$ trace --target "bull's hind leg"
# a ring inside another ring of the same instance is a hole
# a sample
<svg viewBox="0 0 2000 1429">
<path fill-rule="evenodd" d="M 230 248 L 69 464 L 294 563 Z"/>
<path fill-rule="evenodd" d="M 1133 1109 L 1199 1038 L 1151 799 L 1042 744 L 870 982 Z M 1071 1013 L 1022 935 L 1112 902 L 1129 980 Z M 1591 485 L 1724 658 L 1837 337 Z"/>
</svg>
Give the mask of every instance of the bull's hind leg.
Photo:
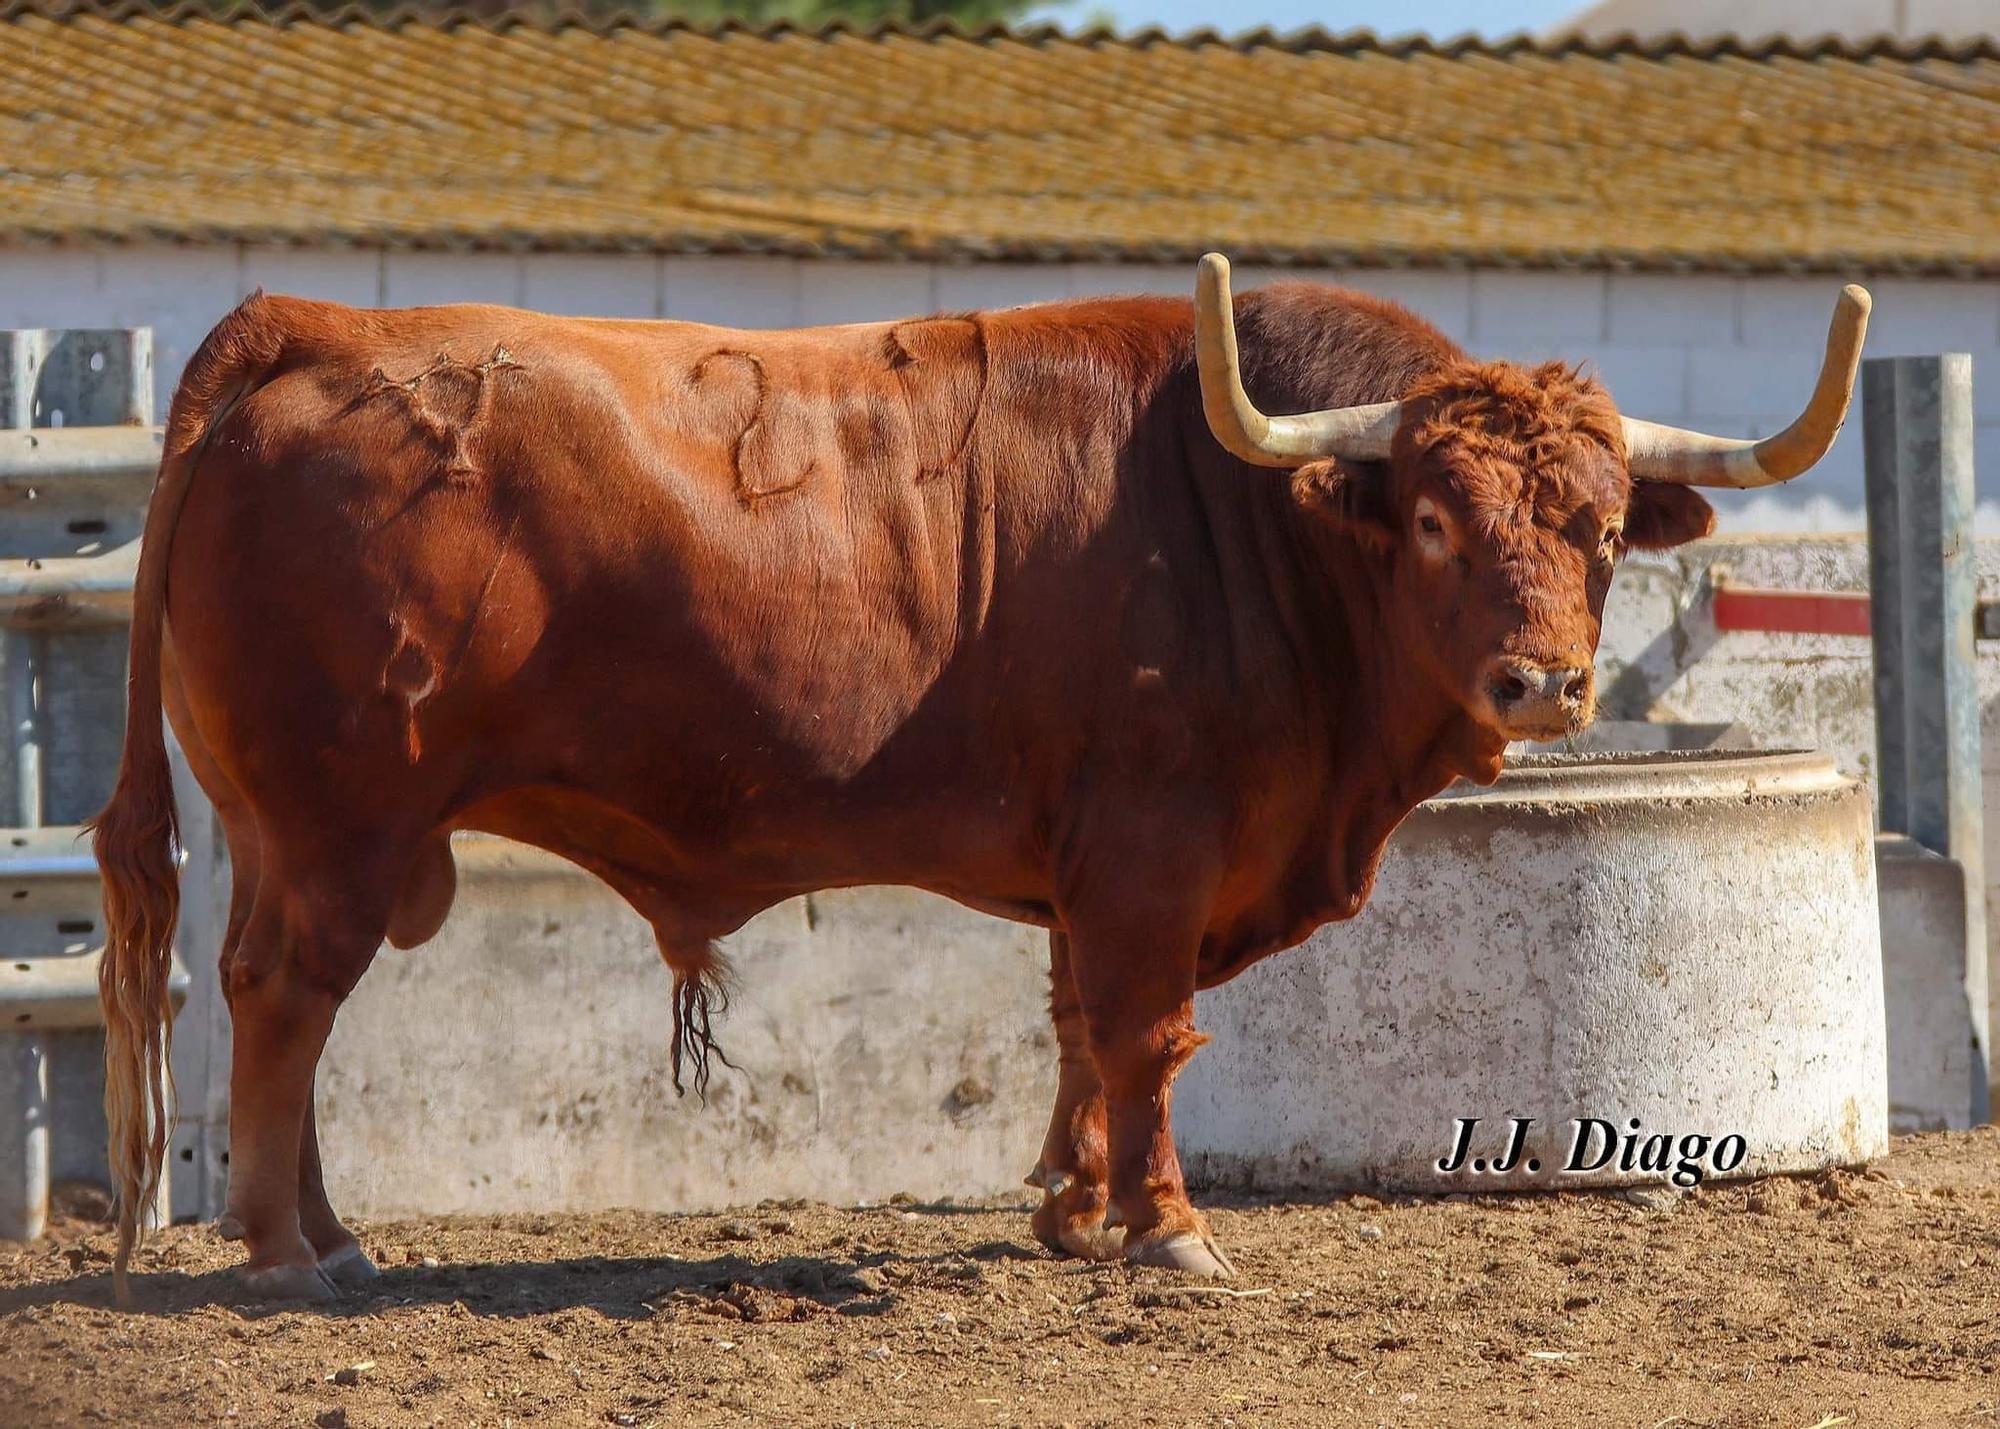
<svg viewBox="0 0 2000 1429">
<path fill-rule="evenodd" d="M 333 1210 L 324 1188 L 312 1095 L 309 1088 L 302 1134 L 299 1178 L 301 1230 L 314 1249 L 320 1272 L 339 1287 L 356 1288 L 378 1278 L 380 1273 L 359 1242 Z"/>
<path fill-rule="evenodd" d="M 1033 1216 L 1033 1232 L 1050 1250 L 1096 1259 L 1117 1259 L 1122 1251 L 1123 1232 L 1104 1227 L 1108 1204 L 1106 1114 L 1103 1089 L 1089 1051 L 1086 1024 L 1071 969 L 1070 938 L 1063 932 L 1050 933 L 1051 1016 L 1059 1043 L 1059 1081 L 1055 1103 L 1039 1161 L 1026 1182 L 1044 1190 L 1044 1200 Z"/>
<path fill-rule="evenodd" d="M 255 903 L 262 875 L 262 848 L 254 817 L 240 794 L 204 746 L 186 704 L 170 640 L 163 648 L 163 696 L 191 770 L 214 806 L 229 852 L 232 903 L 219 957 L 220 984 L 227 990 Z M 356 1284 L 378 1274 L 350 1231 L 340 1222 L 327 1199 L 323 1185 L 315 1124 L 309 1091 L 299 1157 L 299 1213 L 302 1230 L 318 1257 L 320 1270 L 338 1284 Z M 406 882 L 396 921 L 410 922 L 402 911 L 417 873 L 428 873 L 427 886 L 438 882 L 435 860 L 420 856 L 416 873 Z M 217 1221 L 217 1230 L 225 1239 L 244 1240 L 245 1229 L 232 1212 L 226 1211 Z M 445 843 L 443 906 L 448 910 L 450 899 L 449 842 Z M 426 909 L 439 902 L 434 888 L 428 888 L 421 902 Z"/>
<path fill-rule="evenodd" d="M 286 877 L 267 849 L 252 909 L 225 970 L 224 989 L 233 1022 L 228 1217 L 246 1242 L 250 1260 L 243 1277 L 251 1292 L 271 1298 L 331 1298 L 337 1290 L 321 1264 L 323 1254 L 338 1258 L 353 1239 L 333 1216 L 317 1178 L 318 1160 L 310 1113 L 314 1073 L 338 1006 L 364 971 L 384 933 L 397 882 L 349 869 L 341 879 Z"/>
<path fill-rule="evenodd" d="M 379 1272 L 354 1235 L 335 1214 L 324 1188 L 317 1137 L 315 1112 L 309 1095 L 302 1134 L 299 1173 L 299 1217 L 301 1230 L 317 1257 L 319 1271 L 338 1287 L 355 1288 L 380 1277 Z M 226 1213 L 217 1224 L 224 1239 L 243 1240 L 245 1231 L 232 1213 Z"/>
<path fill-rule="evenodd" d="M 380 1273 L 355 1236 L 334 1211 L 325 1190 L 312 1094 L 309 1090 L 302 1132 L 299 1168 L 299 1212 L 302 1231 L 315 1250 L 320 1271 L 337 1286 L 352 1290 L 379 1278 Z M 437 830 L 422 842 L 401 885 L 387 922 L 386 939 L 397 949 L 408 949 L 426 942 L 440 930 L 453 904 L 457 883 L 448 830 Z"/>
</svg>

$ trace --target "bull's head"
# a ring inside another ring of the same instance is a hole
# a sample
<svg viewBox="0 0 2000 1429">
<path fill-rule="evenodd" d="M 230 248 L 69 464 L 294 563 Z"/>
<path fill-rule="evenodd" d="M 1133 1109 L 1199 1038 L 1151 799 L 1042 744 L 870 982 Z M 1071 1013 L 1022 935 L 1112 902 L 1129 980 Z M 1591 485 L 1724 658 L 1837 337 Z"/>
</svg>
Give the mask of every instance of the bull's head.
<svg viewBox="0 0 2000 1429">
<path fill-rule="evenodd" d="M 1839 297 L 1818 382 L 1802 415 L 1784 431 L 1760 441 L 1728 439 L 1620 416 L 1602 387 L 1558 363 L 1530 369 L 1507 363 L 1458 365 L 1427 379 L 1400 401 L 1275 417 L 1257 411 L 1240 381 L 1227 260 L 1212 253 L 1201 260 L 1197 295 L 1197 354 L 1206 418 L 1219 443 L 1246 462 L 1295 469 L 1294 490 L 1388 554 L 1393 589 L 1386 618 L 1401 628 L 1385 632 L 1481 724 L 1502 739 L 1548 739 L 1579 731 L 1594 713 L 1593 664 L 1612 569 L 1626 548 L 1665 548 L 1709 533 L 1713 510 L 1694 487 L 1752 488 L 1786 481 L 1806 471 L 1829 450 L 1847 412 L 1870 305 L 1866 291 L 1849 285 Z"/>
</svg>

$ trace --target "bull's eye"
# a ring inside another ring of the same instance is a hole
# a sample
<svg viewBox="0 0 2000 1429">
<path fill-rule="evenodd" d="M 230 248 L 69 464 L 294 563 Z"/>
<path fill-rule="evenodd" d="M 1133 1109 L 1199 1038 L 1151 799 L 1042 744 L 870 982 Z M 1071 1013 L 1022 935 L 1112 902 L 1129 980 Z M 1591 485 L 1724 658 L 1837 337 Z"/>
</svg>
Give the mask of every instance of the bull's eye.
<svg viewBox="0 0 2000 1429">
<path fill-rule="evenodd" d="M 1439 562 L 1451 553 L 1453 544 L 1442 515 L 1429 497 L 1420 497 L 1415 504 L 1413 516 L 1417 534 L 1416 545 L 1426 562 Z"/>
</svg>

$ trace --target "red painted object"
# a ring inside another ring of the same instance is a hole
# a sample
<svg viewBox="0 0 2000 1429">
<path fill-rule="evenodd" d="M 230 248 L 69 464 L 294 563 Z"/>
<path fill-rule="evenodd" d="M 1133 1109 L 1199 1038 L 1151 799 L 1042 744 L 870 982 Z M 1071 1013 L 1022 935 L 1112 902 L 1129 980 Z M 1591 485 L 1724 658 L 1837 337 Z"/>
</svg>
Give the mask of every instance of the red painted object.
<svg viewBox="0 0 2000 1429">
<path fill-rule="evenodd" d="M 1871 633 L 1871 598 L 1863 592 L 1806 592 L 1727 586 L 1715 590 L 1712 609 L 1716 629 L 1723 631 L 1749 631 L 1868 637 Z"/>
</svg>

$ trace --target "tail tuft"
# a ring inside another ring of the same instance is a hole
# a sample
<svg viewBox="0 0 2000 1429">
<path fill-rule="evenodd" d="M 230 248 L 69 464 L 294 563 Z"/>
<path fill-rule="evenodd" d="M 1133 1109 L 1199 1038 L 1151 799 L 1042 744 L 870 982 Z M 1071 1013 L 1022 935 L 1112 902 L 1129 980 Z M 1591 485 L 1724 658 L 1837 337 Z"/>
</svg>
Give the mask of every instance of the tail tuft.
<svg viewBox="0 0 2000 1429">
<path fill-rule="evenodd" d="M 128 1301 L 127 1272 L 130 1256 L 142 1232 L 142 1212 L 153 1203 L 161 1182 L 172 1113 L 170 956 L 179 908 L 178 865 L 179 833 L 164 749 L 150 750 L 144 738 L 127 742 L 140 747 L 141 758 L 128 761 L 112 801 L 92 823 L 95 856 L 101 870 L 107 935 L 100 965 L 100 996 L 106 1027 L 106 1103 L 110 1159 L 117 1201 L 118 1241 L 114 1279 L 120 1304 Z"/>
</svg>

